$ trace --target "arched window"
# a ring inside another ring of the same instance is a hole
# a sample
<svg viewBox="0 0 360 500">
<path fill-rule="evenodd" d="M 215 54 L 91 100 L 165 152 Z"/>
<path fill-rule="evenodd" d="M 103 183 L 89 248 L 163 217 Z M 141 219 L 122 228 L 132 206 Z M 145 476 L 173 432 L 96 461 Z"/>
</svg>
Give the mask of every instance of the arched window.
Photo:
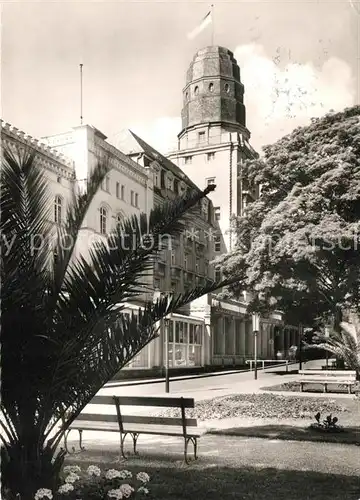
<svg viewBox="0 0 360 500">
<path fill-rule="evenodd" d="M 123 218 L 123 217 L 122 213 L 118 212 L 120 213 L 117 213 L 116 218 L 116 226 L 117 226 L 122 222 Z"/>
<path fill-rule="evenodd" d="M 55 223 L 59 224 L 61 223 L 62 215 L 62 207 L 63 201 L 61 196 L 60 195 L 56 195 L 58 196 L 55 196 L 54 207 L 54 219 Z"/>
<path fill-rule="evenodd" d="M 214 87 L 213 83 L 210 83 L 209 86 L 209 91 L 212 92 L 213 92 L 214 88 Z"/>
<path fill-rule="evenodd" d="M 224 87 L 226 92 L 229 93 L 230 89 L 230 88 L 229 84 L 226 83 Z"/>
<path fill-rule="evenodd" d="M 107 219 L 108 215 L 107 210 L 105 207 L 101 207 L 100 210 L 100 233 L 102 234 L 106 234 L 107 230 Z"/>
<path fill-rule="evenodd" d="M 199 91 L 199 87 L 197 86 L 195 86 L 194 93 L 196 95 L 198 95 Z"/>
</svg>

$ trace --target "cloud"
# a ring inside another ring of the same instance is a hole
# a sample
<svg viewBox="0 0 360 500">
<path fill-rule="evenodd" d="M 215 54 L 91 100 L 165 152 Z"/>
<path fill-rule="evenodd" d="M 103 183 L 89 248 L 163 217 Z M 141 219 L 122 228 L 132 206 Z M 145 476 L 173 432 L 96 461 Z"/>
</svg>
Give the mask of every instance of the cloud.
<svg viewBox="0 0 360 500">
<path fill-rule="evenodd" d="M 258 149 L 263 145 L 270 143 L 291 132 L 295 127 L 309 123 L 310 118 L 321 116 L 332 109 L 336 111 L 355 104 L 355 81 L 349 65 L 344 60 L 332 57 L 323 62 L 321 66 L 317 67 L 312 63 L 301 64 L 289 61 L 283 65 L 280 53 L 277 59 L 268 57 L 262 45 L 251 44 L 237 47 L 234 53 L 240 67 L 241 79 L 245 86 L 245 102 L 247 113 L 247 125 L 252 134 L 252 144 Z"/>
</svg>

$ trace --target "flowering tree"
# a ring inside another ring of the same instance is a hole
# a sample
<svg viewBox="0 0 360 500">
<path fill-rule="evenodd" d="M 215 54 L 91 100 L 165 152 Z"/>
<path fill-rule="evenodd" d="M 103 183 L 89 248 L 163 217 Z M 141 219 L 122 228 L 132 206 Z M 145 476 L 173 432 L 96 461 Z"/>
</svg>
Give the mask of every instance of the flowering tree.
<svg viewBox="0 0 360 500">
<path fill-rule="evenodd" d="M 254 293 L 253 307 L 261 310 L 275 308 L 283 310 L 287 320 L 309 324 L 316 318 L 335 319 L 335 328 L 339 330 L 343 310 L 350 306 L 359 307 L 360 289 L 360 243 L 359 239 L 360 217 L 360 105 L 337 113 L 331 113 L 319 119 L 313 119 L 309 126 L 298 128 L 272 145 L 264 147 L 264 158 L 249 161 L 245 164 L 243 174 L 252 185 L 261 185 L 260 197 L 248 207 L 244 216 L 235 221 L 238 243 L 235 252 L 222 258 L 223 271 L 228 277 L 235 274 L 243 276 L 246 284 L 245 288 Z M 229 287 L 232 294 L 240 294 L 243 282 Z"/>
<path fill-rule="evenodd" d="M 59 444 L 69 426 L 104 384 L 109 380 L 147 344 L 157 336 L 155 324 L 164 317 L 189 302 L 224 285 L 212 282 L 171 299 L 161 298 L 154 304 L 149 302 L 135 315 L 128 317 L 122 312 L 127 302 L 143 292 L 161 241 L 160 235 L 178 236 L 193 215 L 192 208 L 214 188 L 193 191 L 152 211 L 149 218 L 145 215 L 123 220 L 105 242 L 92 249 L 89 258 L 74 259 L 74 250 L 85 216 L 95 194 L 108 171 L 108 166 L 100 163 L 88 180 L 86 192 L 75 196 L 63 224 L 55 235 L 55 255 L 49 244 L 34 244 L 35 239 L 47 243 L 54 238 L 54 233 L 49 214 L 48 185 L 32 154 L 16 156 L 5 150 L 1 176 L 1 269 L 2 345 L 1 456 L 2 497 L 30 500 L 39 488 L 57 490 L 65 451 L 58 451 Z M 123 235 L 132 235 L 133 246 L 123 245 Z"/>
</svg>

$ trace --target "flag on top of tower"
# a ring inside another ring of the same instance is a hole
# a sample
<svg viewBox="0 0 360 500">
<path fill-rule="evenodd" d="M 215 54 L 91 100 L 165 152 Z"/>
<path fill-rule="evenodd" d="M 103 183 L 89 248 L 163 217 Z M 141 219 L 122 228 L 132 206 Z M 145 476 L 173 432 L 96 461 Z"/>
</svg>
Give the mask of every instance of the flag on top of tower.
<svg viewBox="0 0 360 500">
<path fill-rule="evenodd" d="M 187 35 L 188 39 L 193 39 L 205 29 L 208 25 L 212 23 L 212 10 L 210 10 L 202 20 L 200 24 L 189 33 Z"/>
</svg>

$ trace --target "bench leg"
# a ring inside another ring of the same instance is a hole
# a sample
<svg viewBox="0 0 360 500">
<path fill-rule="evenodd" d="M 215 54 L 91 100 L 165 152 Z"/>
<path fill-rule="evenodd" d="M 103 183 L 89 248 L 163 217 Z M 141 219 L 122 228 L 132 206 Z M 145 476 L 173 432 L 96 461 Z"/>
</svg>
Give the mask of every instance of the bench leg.
<svg viewBox="0 0 360 500">
<path fill-rule="evenodd" d="M 322 392 L 327 393 L 327 383 L 324 383 L 324 391 Z"/>
<path fill-rule="evenodd" d="M 120 433 L 120 452 L 123 458 L 126 459 L 128 459 L 127 458 L 124 452 L 124 442 L 127 435 L 127 433 Z"/>
<path fill-rule="evenodd" d="M 192 442 L 194 451 L 194 459 L 197 460 L 197 438 L 195 437 L 185 437 L 184 448 L 184 456 L 186 464 L 188 464 L 190 463 L 187 455 L 188 451 L 188 446 L 189 442 Z"/>
<path fill-rule="evenodd" d="M 72 429 L 71 428 L 67 430 L 64 435 L 64 443 L 65 449 L 68 454 L 71 454 L 80 453 L 80 452 L 85 450 L 85 448 L 82 444 L 82 434 L 83 430 L 82 429 L 78 429 L 79 437 L 79 451 L 76 451 L 75 447 L 73 445 L 70 452 L 68 445 L 68 437 L 69 433 L 74 429 Z"/>
<path fill-rule="evenodd" d="M 352 385 L 348 384 L 348 393 L 351 394 L 351 386 Z"/>
<path fill-rule="evenodd" d="M 135 455 L 138 455 L 139 454 L 136 449 L 137 442 L 138 436 L 139 438 L 139 433 L 130 433 L 132 437 L 133 441 L 133 450 Z"/>
<path fill-rule="evenodd" d="M 300 382 L 300 392 L 303 392 L 303 382 Z"/>
<path fill-rule="evenodd" d="M 133 450 L 135 455 L 137 455 L 139 454 L 136 449 L 137 440 L 139 436 L 139 433 L 129 432 L 130 433 L 126 432 L 124 433 L 120 433 L 120 450 L 121 454 L 124 459 L 128 459 L 127 458 L 124 451 L 124 445 L 125 439 L 128 434 L 130 434 L 133 440 Z"/>
</svg>

